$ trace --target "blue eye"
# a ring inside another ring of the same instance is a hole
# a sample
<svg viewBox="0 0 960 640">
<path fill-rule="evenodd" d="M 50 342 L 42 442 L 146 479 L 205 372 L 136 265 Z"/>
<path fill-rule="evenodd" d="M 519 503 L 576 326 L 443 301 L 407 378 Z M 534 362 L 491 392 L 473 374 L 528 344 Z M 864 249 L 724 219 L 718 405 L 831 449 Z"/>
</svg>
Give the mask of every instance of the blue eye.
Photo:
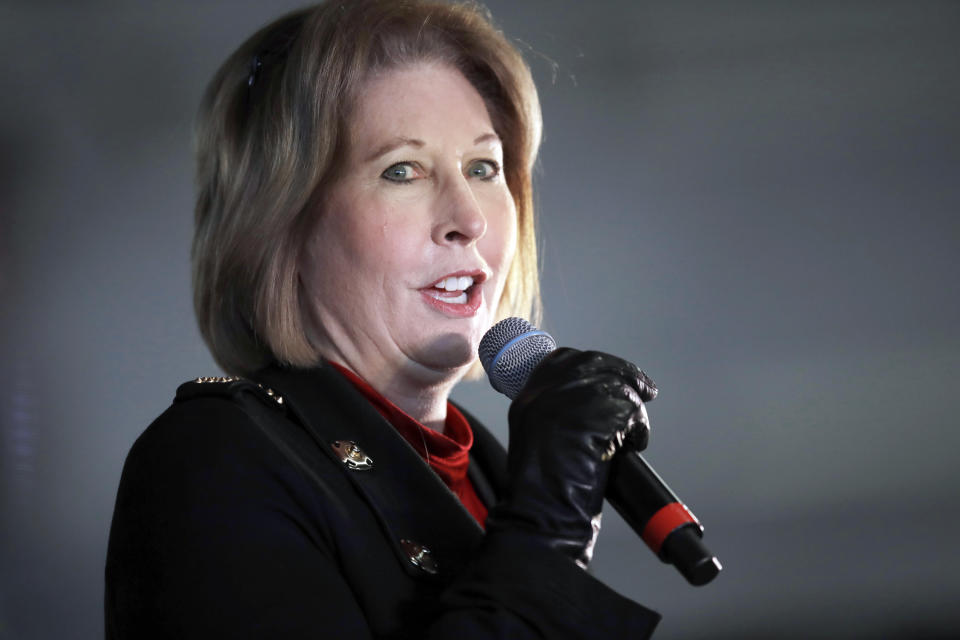
<svg viewBox="0 0 960 640">
<path fill-rule="evenodd" d="M 496 177 L 500 172 L 500 167 L 496 162 L 488 160 L 478 160 L 469 165 L 467 172 L 468 176 L 479 178 L 485 180 L 490 180 Z"/>
<path fill-rule="evenodd" d="M 410 162 L 401 162 L 391 166 L 380 175 L 390 181 L 403 183 L 412 181 L 416 176 L 416 172 L 413 166 Z"/>
</svg>

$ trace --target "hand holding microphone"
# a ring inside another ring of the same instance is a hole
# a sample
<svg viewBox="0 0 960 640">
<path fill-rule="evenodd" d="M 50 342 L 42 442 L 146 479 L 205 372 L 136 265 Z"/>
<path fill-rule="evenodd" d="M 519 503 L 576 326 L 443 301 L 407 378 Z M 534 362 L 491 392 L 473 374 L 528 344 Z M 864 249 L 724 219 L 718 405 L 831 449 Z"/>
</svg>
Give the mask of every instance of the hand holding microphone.
<svg viewBox="0 0 960 640">
<path fill-rule="evenodd" d="M 591 558 L 608 477 L 614 455 L 628 439 L 642 449 L 646 443 L 649 426 L 643 400 L 650 400 L 657 394 L 653 383 L 630 363 L 610 355 L 564 348 L 555 350 L 541 361 L 511 405 L 509 413 L 510 440 L 508 454 L 508 470 L 511 483 L 508 494 L 491 512 L 487 522 L 488 529 L 512 527 L 540 537 L 546 545 L 562 552 L 585 568 Z"/>
<path fill-rule="evenodd" d="M 645 447 L 650 428 L 643 403 L 655 398 L 657 389 L 649 378 L 630 363 L 609 354 L 557 348 L 552 337 L 519 318 L 507 318 L 490 329 L 480 343 L 480 359 L 494 388 L 514 399 L 509 412 L 510 437 L 508 463 L 511 484 L 506 498 L 489 513 L 488 531 L 506 528 L 525 530 L 586 567 L 599 527 L 599 516 L 604 495 L 661 560 L 674 564 L 691 584 L 704 585 L 720 572 L 720 564 L 701 542 L 702 526 L 638 453 Z"/>
</svg>

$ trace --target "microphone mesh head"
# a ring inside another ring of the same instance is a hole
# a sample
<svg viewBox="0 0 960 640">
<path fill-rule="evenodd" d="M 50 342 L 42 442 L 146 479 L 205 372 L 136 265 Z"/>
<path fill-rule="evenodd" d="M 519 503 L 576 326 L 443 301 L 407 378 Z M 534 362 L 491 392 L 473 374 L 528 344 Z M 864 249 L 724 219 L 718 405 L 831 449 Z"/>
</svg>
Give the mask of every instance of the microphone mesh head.
<svg viewBox="0 0 960 640">
<path fill-rule="evenodd" d="M 513 399 L 518 395 L 532 372 L 543 358 L 555 349 L 557 345 L 552 336 L 539 330 L 524 319 L 512 317 L 503 320 L 492 327 L 484 336 L 479 345 L 479 357 L 494 389 Z"/>
</svg>

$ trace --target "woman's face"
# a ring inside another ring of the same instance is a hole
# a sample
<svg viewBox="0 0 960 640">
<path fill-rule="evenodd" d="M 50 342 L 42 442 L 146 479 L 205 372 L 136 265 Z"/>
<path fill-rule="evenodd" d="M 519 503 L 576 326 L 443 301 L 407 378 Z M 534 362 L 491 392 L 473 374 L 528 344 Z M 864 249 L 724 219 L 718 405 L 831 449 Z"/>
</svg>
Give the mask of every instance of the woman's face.
<svg viewBox="0 0 960 640">
<path fill-rule="evenodd" d="M 457 70 L 444 65 L 420 64 L 373 77 L 366 83 L 349 124 L 350 137 L 339 180 L 326 192 L 316 226 L 301 264 L 301 278 L 310 312 L 312 338 L 326 357 L 342 362 L 370 380 L 384 372 L 413 374 L 426 383 L 461 372 L 475 359 L 478 342 L 492 323 L 516 246 L 516 209 L 504 177 L 502 147 L 481 96 Z"/>
</svg>

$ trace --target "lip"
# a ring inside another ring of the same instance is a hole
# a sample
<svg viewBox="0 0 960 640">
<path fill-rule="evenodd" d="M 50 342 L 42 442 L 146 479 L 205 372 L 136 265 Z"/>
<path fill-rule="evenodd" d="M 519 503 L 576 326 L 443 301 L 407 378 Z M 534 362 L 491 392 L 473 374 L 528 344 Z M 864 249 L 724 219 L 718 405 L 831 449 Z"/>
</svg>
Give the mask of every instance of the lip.
<svg viewBox="0 0 960 640">
<path fill-rule="evenodd" d="M 468 318 L 474 316 L 482 305 L 484 300 L 482 283 L 487 279 L 487 274 L 480 270 L 462 270 L 450 273 L 438 278 L 429 285 L 419 290 L 422 298 L 430 307 L 450 317 L 459 318 Z M 450 277 L 462 277 L 465 276 L 473 277 L 475 283 L 466 290 L 468 300 L 462 304 L 457 304 L 446 302 L 442 299 L 434 296 L 431 292 L 436 290 L 434 285 Z"/>
<path fill-rule="evenodd" d="M 438 278 L 424 288 L 425 289 L 433 288 L 438 283 L 450 277 L 462 277 L 466 276 L 473 277 L 474 281 L 474 286 L 481 284 L 489 277 L 483 270 L 477 269 L 473 270 L 462 270 L 446 274 Z"/>
</svg>

